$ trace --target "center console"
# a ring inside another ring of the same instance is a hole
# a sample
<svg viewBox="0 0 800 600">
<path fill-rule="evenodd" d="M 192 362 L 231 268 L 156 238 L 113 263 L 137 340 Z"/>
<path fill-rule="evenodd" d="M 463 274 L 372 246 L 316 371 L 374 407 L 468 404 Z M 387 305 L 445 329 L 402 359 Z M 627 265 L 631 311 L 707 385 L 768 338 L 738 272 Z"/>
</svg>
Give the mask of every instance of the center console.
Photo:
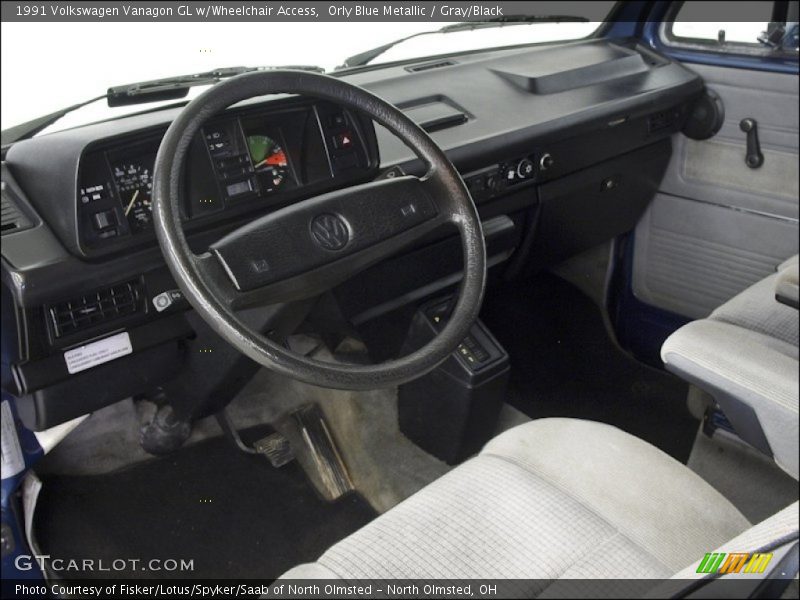
<svg viewBox="0 0 800 600">
<path fill-rule="evenodd" d="M 403 434 L 429 453 L 450 464 L 456 464 L 478 452 L 493 435 L 500 410 L 505 399 L 510 371 L 508 354 L 479 319 L 450 358 L 432 372 L 400 387 L 398 394 L 399 425 Z M 450 313 L 452 298 L 448 297 L 434 300 L 422 306 L 413 319 L 403 352 L 407 353 L 430 341 L 444 327 Z"/>
</svg>

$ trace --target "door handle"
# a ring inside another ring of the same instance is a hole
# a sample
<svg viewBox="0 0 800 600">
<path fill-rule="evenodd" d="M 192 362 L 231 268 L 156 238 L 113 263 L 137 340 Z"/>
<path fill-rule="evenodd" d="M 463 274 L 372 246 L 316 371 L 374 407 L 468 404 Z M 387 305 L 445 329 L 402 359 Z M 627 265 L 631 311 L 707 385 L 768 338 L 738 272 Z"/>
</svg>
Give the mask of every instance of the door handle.
<svg viewBox="0 0 800 600">
<path fill-rule="evenodd" d="M 761 167 L 764 162 L 764 156 L 761 151 L 759 142 L 757 122 L 751 118 L 744 118 L 740 123 L 740 130 L 746 133 L 746 148 L 745 163 L 749 168 L 754 169 Z"/>
</svg>

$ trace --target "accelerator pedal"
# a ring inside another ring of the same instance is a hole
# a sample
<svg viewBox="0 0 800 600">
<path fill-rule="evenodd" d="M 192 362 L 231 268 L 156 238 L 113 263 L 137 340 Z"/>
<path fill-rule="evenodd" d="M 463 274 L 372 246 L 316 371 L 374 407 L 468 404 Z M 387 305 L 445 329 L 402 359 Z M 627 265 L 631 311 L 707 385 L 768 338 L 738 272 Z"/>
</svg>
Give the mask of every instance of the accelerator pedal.
<svg viewBox="0 0 800 600">
<path fill-rule="evenodd" d="M 349 474 L 327 426 L 323 415 L 317 405 L 310 404 L 300 408 L 293 412 L 291 416 L 297 425 L 300 433 L 309 450 L 321 482 L 330 500 L 334 500 L 339 498 L 355 489 Z"/>
</svg>

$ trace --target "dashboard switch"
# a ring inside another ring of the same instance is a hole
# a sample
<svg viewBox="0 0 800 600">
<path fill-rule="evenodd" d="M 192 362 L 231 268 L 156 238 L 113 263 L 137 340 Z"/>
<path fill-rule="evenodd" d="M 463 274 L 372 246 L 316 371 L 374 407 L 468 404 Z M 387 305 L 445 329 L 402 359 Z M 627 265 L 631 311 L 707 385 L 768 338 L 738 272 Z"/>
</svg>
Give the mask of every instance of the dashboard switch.
<svg viewBox="0 0 800 600">
<path fill-rule="evenodd" d="M 345 131 L 345 132 L 337 134 L 333 136 L 333 140 L 334 148 L 338 150 L 350 149 L 353 144 L 353 136 L 350 131 Z"/>
<path fill-rule="evenodd" d="M 93 215 L 93 220 L 94 228 L 99 231 L 105 230 L 116 225 L 116 218 L 113 210 L 99 211 Z"/>
<path fill-rule="evenodd" d="M 152 298 L 152 302 L 157 312 L 162 312 L 183 298 L 182 292 L 178 289 L 173 290 L 169 290 L 161 293 Z"/>
<path fill-rule="evenodd" d="M 519 179 L 527 179 L 533 176 L 535 171 L 535 167 L 533 162 L 530 159 L 526 158 L 519 161 L 516 170 L 516 174 Z"/>
</svg>

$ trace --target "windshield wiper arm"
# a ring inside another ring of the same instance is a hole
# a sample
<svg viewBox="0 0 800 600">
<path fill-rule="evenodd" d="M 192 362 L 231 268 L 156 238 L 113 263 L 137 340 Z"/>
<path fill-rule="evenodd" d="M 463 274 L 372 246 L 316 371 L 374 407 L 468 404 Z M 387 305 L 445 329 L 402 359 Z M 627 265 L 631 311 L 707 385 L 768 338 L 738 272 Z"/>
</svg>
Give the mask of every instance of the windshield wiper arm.
<svg viewBox="0 0 800 600">
<path fill-rule="evenodd" d="M 95 102 L 106 99 L 109 107 L 115 107 L 184 98 L 191 87 L 216 84 L 223 79 L 254 71 L 281 69 L 303 70 L 324 73 L 324 69 L 315 66 L 293 65 L 294 66 L 256 67 L 227 67 L 199 73 L 165 78 L 111 87 L 103 95 L 78 103 L 1 131 L 0 145 L 6 145 L 33 136 L 62 118 L 67 114 Z"/>
<path fill-rule="evenodd" d="M 445 26 L 439 29 L 421 32 L 407 36 L 349 57 L 336 69 L 364 66 L 393 47 L 416 37 L 470 30 L 501 27 L 511 25 L 519 25 L 541 23 L 556 23 L 567 22 L 578 23 L 589 22 L 587 18 L 578 16 L 566 15 L 510 15 L 479 21 L 465 21 Z"/>
<path fill-rule="evenodd" d="M 466 21 L 445 26 L 441 28 L 440 32 L 445 33 L 457 31 L 499 27 L 510 25 L 517 25 L 547 23 L 582 23 L 589 22 L 588 18 L 570 15 L 511 15 L 509 16 L 498 17 L 481 21 Z"/>
<path fill-rule="evenodd" d="M 291 65 L 287 66 L 227 67 L 204 72 L 139 82 L 108 88 L 107 96 L 109 106 L 117 106 L 155 101 L 153 96 L 167 96 L 159 99 L 171 99 L 185 97 L 191 87 L 216 84 L 223 79 L 254 71 L 286 69 L 310 71 L 324 73 L 324 69 L 320 67 L 307 65 Z"/>
</svg>

